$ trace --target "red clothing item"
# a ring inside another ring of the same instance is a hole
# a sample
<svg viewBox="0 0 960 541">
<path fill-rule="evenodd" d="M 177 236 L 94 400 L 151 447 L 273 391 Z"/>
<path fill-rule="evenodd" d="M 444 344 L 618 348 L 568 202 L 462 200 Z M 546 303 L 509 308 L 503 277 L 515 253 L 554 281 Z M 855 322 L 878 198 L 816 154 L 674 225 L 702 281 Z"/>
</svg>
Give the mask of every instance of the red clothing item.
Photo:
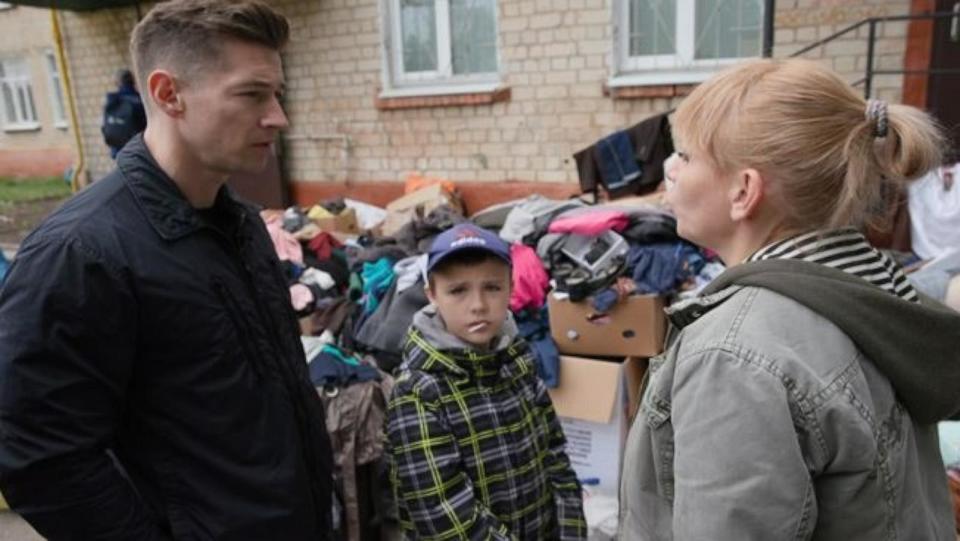
<svg viewBox="0 0 960 541">
<path fill-rule="evenodd" d="M 309 249 L 314 252 L 320 261 L 325 261 L 331 258 L 333 249 L 341 247 L 342 245 L 336 238 L 329 233 L 325 232 L 321 232 L 312 239 L 310 241 L 308 245 Z"/>
<path fill-rule="evenodd" d="M 549 277 L 541 261 L 534 250 L 530 247 L 519 243 L 514 243 L 511 247 L 512 271 L 512 279 L 513 287 L 510 302 L 510 308 L 514 313 L 527 308 L 538 309 L 544 305 L 549 282 Z"/>
<path fill-rule="evenodd" d="M 579 213 L 573 216 L 559 218 L 552 221 L 548 229 L 548 233 L 570 233 L 588 236 L 596 236 L 610 230 L 621 232 L 629 226 L 629 219 L 625 212 L 613 210 L 598 210 L 596 211 Z"/>
</svg>

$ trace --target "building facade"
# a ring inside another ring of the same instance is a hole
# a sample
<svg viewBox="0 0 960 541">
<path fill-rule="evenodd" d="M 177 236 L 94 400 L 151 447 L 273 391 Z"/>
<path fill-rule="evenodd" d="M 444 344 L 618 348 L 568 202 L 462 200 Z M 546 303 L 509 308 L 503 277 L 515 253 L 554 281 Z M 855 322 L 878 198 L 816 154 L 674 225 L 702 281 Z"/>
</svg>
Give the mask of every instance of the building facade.
<svg viewBox="0 0 960 541">
<path fill-rule="evenodd" d="M 55 51 L 50 12 L 45 9 L 16 6 L 0 2 L 0 103 L 0 177 L 54 176 L 63 174 L 74 160 L 74 137 L 70 129 L 66 96 Z"/>
<path fill-rule="evenodd" d="M 612 132 L 674 107 L 691 86 L 726 64 L 760 55 L 764 27 L 763 0 L 362 0 L 268 0 L 292 20 L 292 40 L 284 55 L 288 91 L 285 104 L 292 124 L 285 137 L 283 162 L 296 194 L 320 194 L 376 186 L 376 194 L 396 195 L 392 188 L 412 170 L 474 186 L 517 181 L 527 188 L 574 185 L 578 177 L 572 154 Z M 117 67 L 129 64 L 126 39 L 138 16 L 134 8 L 61 14 L 79 110 L 82 138 L 93 178 L 108 172 L 111 162 L 99 138 L 101 100 Z M 912 0 L 777 0 L 774 15 L 774 56 L 786 56 L 866 17 L 909 14 Z M 830 65 L 851 81 L 862 77 L 866 63 L 866 28 L 803 55 Z M 903 69 L 907 42 L 907 22 L 879 24 L 874 59 L 877 68 Z M 893 101 L 901 99 L 903 84 L 901 75 L 874 77 L 872 95 Z"/>
</svg>

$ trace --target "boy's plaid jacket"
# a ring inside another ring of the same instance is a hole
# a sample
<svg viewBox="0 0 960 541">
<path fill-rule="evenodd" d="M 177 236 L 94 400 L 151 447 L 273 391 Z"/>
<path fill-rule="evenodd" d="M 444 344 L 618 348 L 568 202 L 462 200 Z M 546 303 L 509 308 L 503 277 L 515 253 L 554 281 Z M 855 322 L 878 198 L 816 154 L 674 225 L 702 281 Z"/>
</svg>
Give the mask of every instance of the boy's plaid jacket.
<svg viewBox="0 0 960 541">
<path fill-rule="evenodd" d="M 586 539 L 586 525 L 582 510 L 581 487 L 565 453 L 565 439 L 545 387 L 536 374 L 529 346 L 522 338 L 513 338 L 507 346 L 487 354 L 470 349 L 438 349 L 427 340 L 415 324 L 409 331 L 404 347 L 404 360 L 388 409 L 387 433 L 390 447 L 391 475 L 405 533 L 411 539 L 527 540 Z"/>
</svg>

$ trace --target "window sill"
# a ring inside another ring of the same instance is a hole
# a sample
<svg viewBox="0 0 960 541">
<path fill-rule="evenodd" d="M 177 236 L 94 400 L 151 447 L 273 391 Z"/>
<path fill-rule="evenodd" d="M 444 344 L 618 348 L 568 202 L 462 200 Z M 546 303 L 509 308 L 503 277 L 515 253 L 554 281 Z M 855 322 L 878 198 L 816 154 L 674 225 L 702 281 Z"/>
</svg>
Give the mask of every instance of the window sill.
<svg viewBox="0 0 960 541">
<path fill-rule="evenodd" d="M 395 89 L 381 91 L 375 98 L 375 107 L 379 110 L 390 110 L 420 108 L 461 106 L 486 105 L 510 100 L 511 94 L 510 88 L 503 86 L 498 83 L 479 85 L 426 87 Z"/>
<path fill-rule="evenodd" d="M 3 131 L 8 133 L 25 132 L 40 131 L 42 126 L 38 123 L 25 123 L 23 124 L 15 124 L 7 125 L 3 127 Z"/>
<path fill-rule="evenodd" d="M 627 85 L 611 87 L 608 83 L 603 86 L 603 94 L 613 99 L 635 99 L 666 98 L 684 96 L 688 95 L 697 86 L 694 84 L 662 84 L 640 85 Z"/>
<path fill-rule="evenodd" d="M 66 122 L 57 122 L 54 124 L 57 129 L 63 130 L 65 131 L 69 129 L 69 124 Z"/>
<path fill-rule="evenodd" d="M 683 96 L 688 94 L 693 87 L 707 79 L 730 64 L 729 62 L 719 65 L 696 67 L 688 69 L 660 70 L 627 73 L 616 75 L 610 78 L 604 86 L 604 94 L 615 98 L 642 98 Z"/>
</svg>

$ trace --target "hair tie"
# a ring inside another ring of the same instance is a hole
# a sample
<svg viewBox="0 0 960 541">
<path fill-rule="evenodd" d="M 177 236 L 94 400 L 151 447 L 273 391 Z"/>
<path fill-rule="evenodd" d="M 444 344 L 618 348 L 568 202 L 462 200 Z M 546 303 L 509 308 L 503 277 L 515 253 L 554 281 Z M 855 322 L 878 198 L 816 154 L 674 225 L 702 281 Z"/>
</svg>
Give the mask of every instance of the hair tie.
<svg viewBox="0 0 960 541">
<path fill-rule="evenodd" d="M 887 136 L 888 127 L 887 110 L 887 104 L 884 100 L 874 99 L 869 99 L 866 104 L 866 109 L 865 113 L 866 119 L 873 124 L 873 136 L 876 138 L 883 138 Z"/>
</svg>

